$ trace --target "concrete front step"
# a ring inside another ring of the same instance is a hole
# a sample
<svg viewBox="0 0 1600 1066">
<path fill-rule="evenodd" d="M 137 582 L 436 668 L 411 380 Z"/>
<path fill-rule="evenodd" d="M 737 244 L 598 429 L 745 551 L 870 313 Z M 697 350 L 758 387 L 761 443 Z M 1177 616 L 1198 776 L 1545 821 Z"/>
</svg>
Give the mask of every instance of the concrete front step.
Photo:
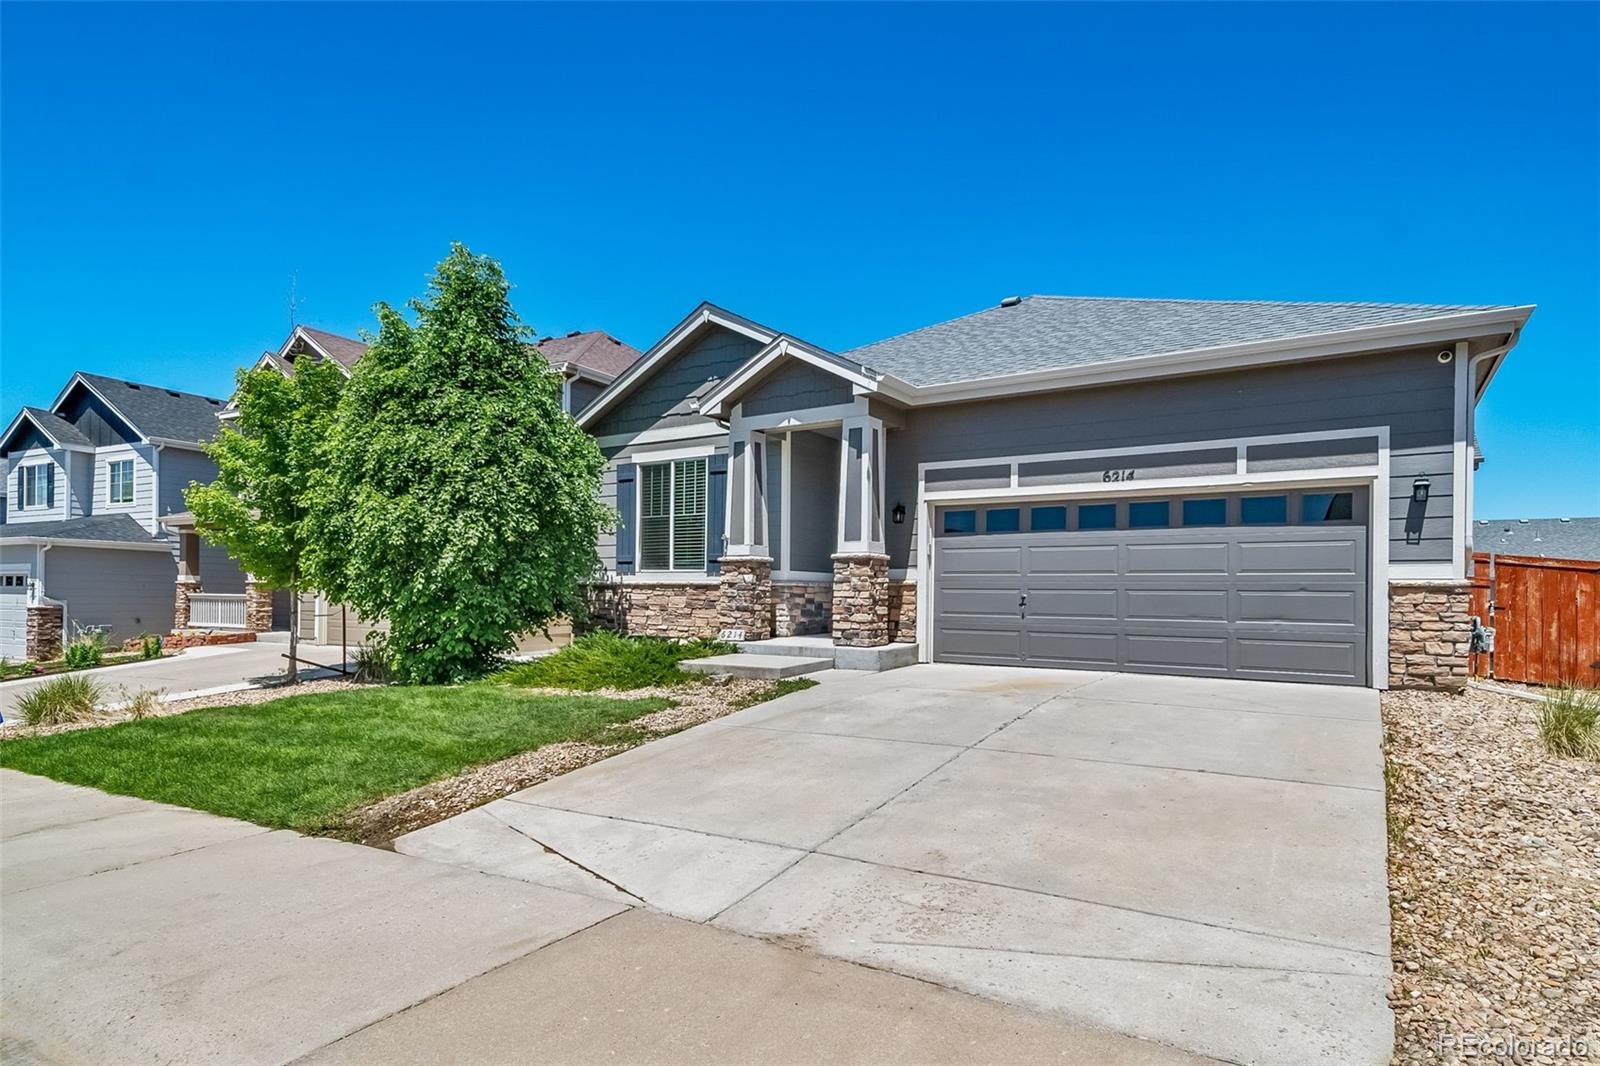
<svg viewBox="0 0 1600 1066">
<path fill-rule="evenodd" d="M 741 652 L 735 654 L 714 656 L 683 661 L 680 666 L 683 670 L 694 673 L 728 675 L 737 677 L 774 680 L 830 669 L 834 666 L 831 658 L 807 657 L 779 654 L 757 654 Z"/>
<path fill-rule="evenodd" d="M 780 637 L 756 641 L 740 641 L 737 646 L 741 652 L 763 655 L 778 655 L 808 658 L 825 658 L 831 661 L 834 657 L 835 647 L 829 635 L 816 635 Z"/>
</svg>

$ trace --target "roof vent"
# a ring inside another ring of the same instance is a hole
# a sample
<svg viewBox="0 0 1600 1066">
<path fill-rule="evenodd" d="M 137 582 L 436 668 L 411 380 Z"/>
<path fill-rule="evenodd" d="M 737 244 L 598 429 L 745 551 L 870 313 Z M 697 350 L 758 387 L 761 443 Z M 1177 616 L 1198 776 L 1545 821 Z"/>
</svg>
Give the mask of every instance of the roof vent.
<svg viewBox="0 0 1600 1066">
<path fill-rule="evenodd" d="M 582 331 L 575 330 L 568 333 L 567 336 L 568 338 L 580 336 Z"/>
<path fill-rule="evenodd" d="M 1003 308 L 1013 307 L 1021 303 L 1023 297 L 1017 296 L 1009 296 L 1002 299 L 999 306 Z"/>
<path fill-rule="evenodd" d="M 167 394 L 175 398 L 180 398 L 180 393 L 172 390 L 166 390 Z"/>
<path fill-rule="evenodd" d="M 139 390 L 141 386 L 137 384 L 129 382 L 130 383 L 125 383 L 129 389 Z"/>
</svg>

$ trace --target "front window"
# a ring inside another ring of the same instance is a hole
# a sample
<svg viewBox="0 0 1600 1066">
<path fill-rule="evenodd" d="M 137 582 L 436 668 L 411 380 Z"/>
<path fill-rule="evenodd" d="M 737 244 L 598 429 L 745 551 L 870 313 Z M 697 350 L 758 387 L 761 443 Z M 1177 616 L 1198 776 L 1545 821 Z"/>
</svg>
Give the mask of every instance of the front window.
<svg viewBox="0 0 1600 1066">
<path fill-rule="evenodd" d="M 134 499 L 134 464 L 132 459 L 112 461 L 108 463 L 109 481 L 109 503 L 132 503 Z"/>
<path fill-rule="evenodd" d="M 697 458 L 640 466 L 640 525 L 639 558 L 643 570 L 687 570 L 704 571 L 707 560 L 707 483 L 705 458 Z"/>
<path fill-rule="evenodd" d="M 21 508 L 49 507 L 53 505 L 53 482 L 54 466 L 50 464 L 35 464 L 21 468 L 21 500 L 20 504 Z"/>
</svg>

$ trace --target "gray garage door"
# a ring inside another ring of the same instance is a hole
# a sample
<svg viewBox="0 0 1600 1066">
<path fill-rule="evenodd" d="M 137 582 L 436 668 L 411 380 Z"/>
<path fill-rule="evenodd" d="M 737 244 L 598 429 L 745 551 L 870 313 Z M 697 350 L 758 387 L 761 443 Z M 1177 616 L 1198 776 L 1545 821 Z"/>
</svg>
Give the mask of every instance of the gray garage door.
<svg viewBox="0 0 1600 1066">
<path fill-rule="evenodd" d="M 936 512 L 932 658 L 945 661 L 1366 685 L 1368 678 L 1367 514 L 1364 489 L 1154 498 L 1108 502 L 1095 500 L 941 508 Z"/>
</svg>

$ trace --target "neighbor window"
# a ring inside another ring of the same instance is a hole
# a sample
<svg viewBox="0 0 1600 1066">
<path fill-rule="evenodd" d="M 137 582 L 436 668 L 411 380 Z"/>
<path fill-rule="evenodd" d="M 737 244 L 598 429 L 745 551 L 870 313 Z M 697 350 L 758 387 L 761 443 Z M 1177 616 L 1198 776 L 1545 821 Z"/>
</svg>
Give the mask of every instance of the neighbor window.
<svg viewBox="0 0 1600 1066">
<path fill-rule="evenodd" d="M 1116 525 L 1116 503 L 1086 504 L 1078 506 L 1078 526 L 1079 530 L 1113 529 Z"/>
<path fill-rule="evenodd" d="M 1302 513 L 1301 520 L 1306 523 L 1349 521 L 1353 519 L 1353 494 L 1349 491 L 1335 493 L 1307 493 L 1302 496 Z"/>
<path fill-rule="evenodd" d="M 705 570 L 707 554 L 707 483 L 705 458 L 640 466 L 640 523 L 639 558 L 643 570 Z"/>
<path fill-rule="evenodd" d="M 1211 499 L 1185 499 L 1182 504 L 1182 520 L 1184 526 L 1217 526 L 1226 525 L 1227 501 L 1223 498 Z"/>
<path fill-rule="evenodd" d="M 53 497 L 54 465 L 46 463 L 26 466 L 20 470 L 20 508 L 48 507 L 53 506 Z"/>
<path fill-rule="evenodd" d="M 986 511 L 986 532 L 991 533 L 1016 532 L 1020 530 L 1020 508 L 1013 508 L 995 509 L 991 508 Z"/>
<path fill-rule="evenodd" d="M 1166 501 L 1145 501 L 1129 503 L 1129 528 L 1163 528 L 1170 525 L 1170 503 Z"/>
<path fill-rule="evenodd" d="M 1067 510 L 1065 506 L 1035 506 L 1030 509 L 1030 530 L 1035 531 L 1050 531 L 1065 530 L 1067 526 Z"/>
<path fill-rule="evenodd" d="M 1248 496 L 1240 499 L 1241 521 L 1244 524 L 1272 524 L 1285 523 L 1287 519 L 1287 497 L 1282 495 L 1273 496 Z"/>
<path fill-rule="evenodd" d="M 132 503 L 134 499 L 134 464 L 132 459 L 114 461 L 108 462 L 109 482 L 109 503 Z"/>
<path fill-rule="evenodd" d="M 975 510 L 952 510 L 943 512 L 942 527 L 942 532 L 946 534 L 970 534 L 975 533 L 977 528 L 976 521 L 977 514 Z"/>
</svg>

